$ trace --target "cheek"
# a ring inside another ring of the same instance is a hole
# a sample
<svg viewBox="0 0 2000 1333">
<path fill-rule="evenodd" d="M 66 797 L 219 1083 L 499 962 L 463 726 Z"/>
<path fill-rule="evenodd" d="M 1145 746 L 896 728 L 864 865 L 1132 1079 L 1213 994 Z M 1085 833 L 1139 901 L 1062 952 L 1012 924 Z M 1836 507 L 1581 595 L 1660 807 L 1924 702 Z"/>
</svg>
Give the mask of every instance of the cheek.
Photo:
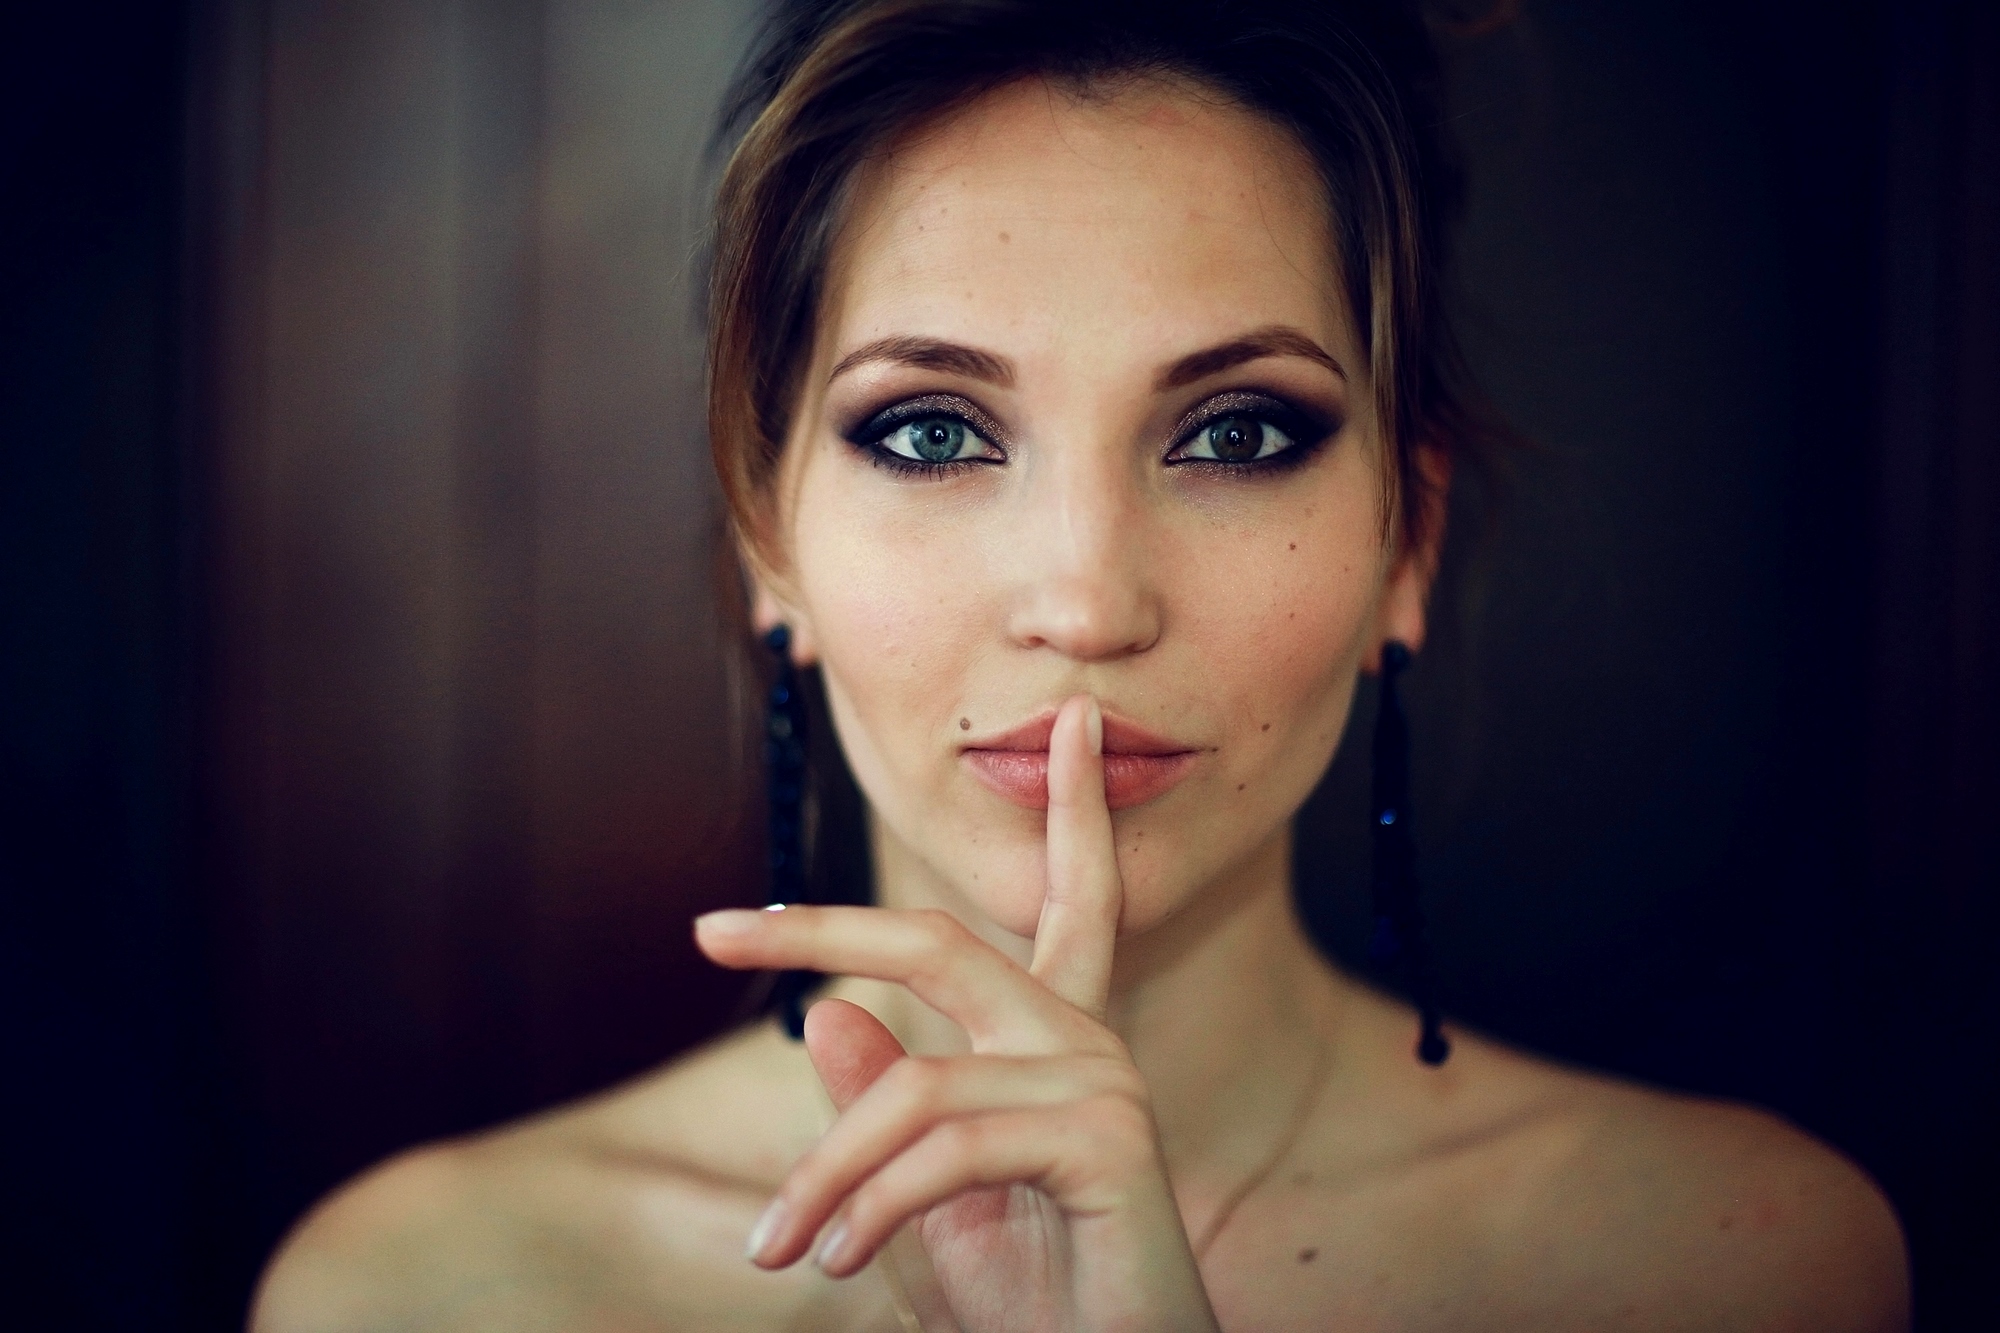
<svg viewBox="0 0 2000 1333">
<path fill-rule="evenodd" d="M 1373 537 L 1372 505 L 1363 512 L 1345 496 L 1335 495 L 1268 519 L 1232 540 L 1237 559 L 1194 558 L 1184 594 L 1185 616 L 1211 681 L 1226 692 L 1233 728 L 1247 741 L 1238 752 L 1268 764 L 1276 751 L 1302 747 L 1302 758 L 1330 753 L 1342 724 L 1359 661 L 1367 646 L 1379 594 L 1381 553 Z"/>
<path fill-rule="evenodd" d="M 843 702 L 843 743 L 858 779 L 875 794 L 894 788 L 870 779 L 895 774 L 913 777 L 952 720 L 968 643 L 978 635 L 984 599 L 975 578 L 982 562 L 960 559 L 945 533 L 900 522 L 861 487 L 848 485 L 830 468 L 804 478 L 800 518 L 793 532 L 799 594 L 828 684 Z"/>
</svg>

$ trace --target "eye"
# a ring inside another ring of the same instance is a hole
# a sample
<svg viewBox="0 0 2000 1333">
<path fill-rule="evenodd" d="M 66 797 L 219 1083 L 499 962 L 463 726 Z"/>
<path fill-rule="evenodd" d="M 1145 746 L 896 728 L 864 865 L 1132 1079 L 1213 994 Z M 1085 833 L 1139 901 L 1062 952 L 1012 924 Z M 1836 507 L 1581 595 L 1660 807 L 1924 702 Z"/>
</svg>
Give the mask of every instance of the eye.
<svg viewBox="0 0 2000 1333">
<path fill-rule="evenodd" d="M 1198 405 L 1183 418 L 1176 442 L 1163 461 L 1169 466 L 1192 465 L 1199 471 L 1217 471 L 1242 476 L 1300 465 L 1314 457 L 1340 430 L 1341 419 L 1302 407 L 1266 391 L 1246 389 L 1219 394 Z"/>
<path fill-rule="evenodd" d="M 930 415 L 907 420 L 893 426 L 875 441 L 877 447 L 895 456 L 917 462 L 934 465 L 988 458 L 994 454 L 993 447 L 962 420 L 950 416 Z"/>
<path fill-rule="evenodd" d="M 1276 425 L 1252 415 L 1238 413 L 1219 418 L 1198 429 L 1180 457 L 1192 459 L 1209 459 L 1229 463 L 1243 463 L 1274 455 L 1294 446 L 1296 442 Z"/>
<path fill-rule="evenodd" d="M 842 432 L 845 438 L 864 454 L 869 463 L 900 475 L 939 478 L 976 466 L 1004 464 L 1007 452 L 993 442 L 1001 436 L 1000 428 L 975 405 L 957 395 L 927 395 L 890 406 Z"/>
<path fill-rule="evenodd" d="M 1291 410 L 1257 405 L 1251 411 L 1240 408 L 1213 416 L 1187 433 L 1167 458 L 1168 464 L 1195 463 L 1242 465 L 1274 463 L 1283 455 L 1285 463 L 1302 460 L 1312 447 L 1330 433 Z"/>
</svg>

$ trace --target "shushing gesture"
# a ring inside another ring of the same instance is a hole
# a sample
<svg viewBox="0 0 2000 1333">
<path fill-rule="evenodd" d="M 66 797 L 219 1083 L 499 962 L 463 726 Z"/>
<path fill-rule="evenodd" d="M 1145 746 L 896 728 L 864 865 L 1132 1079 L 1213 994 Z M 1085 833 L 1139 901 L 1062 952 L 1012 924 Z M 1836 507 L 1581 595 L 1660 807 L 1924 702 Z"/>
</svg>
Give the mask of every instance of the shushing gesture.
<svg viewBox="0 0 2000 1333">
<path fill-rule="evenodd" d="M 883 1023 L 857 1005 L 831 998 L 808 1014 L 805 1044 L 840 1118 L 795 1165 L 750 1237 L 750 1258 L 763 1268 L 780 1269 L 807 1257 L 819 1237 L 817 1261 L 834 1278 L 860 1272 L 905 1222 L 913 1222 L 953 1315 L 966 1333 L 1012 1330 L 1212 1330 L 1216 1326 L 1167 1176 L 1145 1085 L 1123 1043 L 1103 1024 L 1122 894 L 1104 785 L 1101 712 L 1094 698 L 1080 694 L 1062 705 L 1049 744 L 1046 895 L 1027 971 L 945 913 L 831 906 L 716 912 L 697 922 L 697 941 L 708 956 L 727 967 L 812 970 L 897 982 L 966 1030 L 972 1054 L 953 1058 L 911 1057 Z"/>
</svg>

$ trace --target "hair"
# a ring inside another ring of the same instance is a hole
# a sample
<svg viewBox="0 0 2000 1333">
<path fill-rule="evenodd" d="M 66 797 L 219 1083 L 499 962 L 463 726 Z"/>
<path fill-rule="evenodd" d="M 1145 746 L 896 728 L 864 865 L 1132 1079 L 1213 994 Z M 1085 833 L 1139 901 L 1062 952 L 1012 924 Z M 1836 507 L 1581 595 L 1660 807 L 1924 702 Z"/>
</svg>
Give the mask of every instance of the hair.
<svg viewBox="0 0 2000 1333">
<path fill-rule="evenodd" d="M 764 552 L 774 481 L 813 345 L 830 255 L 857 169 L 895 140 L 1009 82 L 1036 77 L 1082 94 L 1135 76 L 1186 80 L 1289 130 L 1316 163 L 1325 186 L 1338 272 L 1372 373 L 1376 409 L 1392 461 L 1384 494 L 1384 537 L 1415 544 L 1436 535 L 1438 471 L 1420 466 L 1420 453 L 1478 462 L 1505 434 L 1476 396 L 1442 304 L 1444 233 L 1460 202 L 1460 174 L 1445 144 L 1435 55 L 1419 15 L 1392 0 L 781 0 L 725 102 L 718 141 L 739 135 L 722 175 L 715 211 L 708 331 L 708 418 L 714 462 L 739 541 Z"/>
</svg>

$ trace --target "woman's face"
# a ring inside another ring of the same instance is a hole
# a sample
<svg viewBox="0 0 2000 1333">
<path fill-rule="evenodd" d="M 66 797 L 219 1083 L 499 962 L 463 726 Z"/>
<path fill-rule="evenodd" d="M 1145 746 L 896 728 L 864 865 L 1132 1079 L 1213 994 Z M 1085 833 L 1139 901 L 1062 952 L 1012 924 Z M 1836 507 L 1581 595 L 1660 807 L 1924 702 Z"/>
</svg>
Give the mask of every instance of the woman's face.
<svg viewBox="0 0 2000 1333">
<path fill-rule="evenodd" d="M 778 480 L 782 567 L 765 586 L 761 615 L 790 621 L 801 659 L 818 659 L 845 752 L 894 859 L 1019 936 L 1033 935 L 1042 902 L 1048 722 L 1066 697 L 1089 690 L 1106 713 L 1107 780 L 1126 895 L 1122 931 L 1145 931 L 1277 845 L 1338 743 L 1358 670 L 1386 637 L 1421 638 L 1424 561 L 1396 561 L 1383 534 L 1384 458 L 1365 361 L 1336 277 L 1321 185 L 1305 152 L 1269 123 L 1169 83 L 1147 82 L 1087 100 L 1027 81 L 996 92 L 899 145 L 863 173 L 834 254 L 817 340 Z"/>
</svg>

